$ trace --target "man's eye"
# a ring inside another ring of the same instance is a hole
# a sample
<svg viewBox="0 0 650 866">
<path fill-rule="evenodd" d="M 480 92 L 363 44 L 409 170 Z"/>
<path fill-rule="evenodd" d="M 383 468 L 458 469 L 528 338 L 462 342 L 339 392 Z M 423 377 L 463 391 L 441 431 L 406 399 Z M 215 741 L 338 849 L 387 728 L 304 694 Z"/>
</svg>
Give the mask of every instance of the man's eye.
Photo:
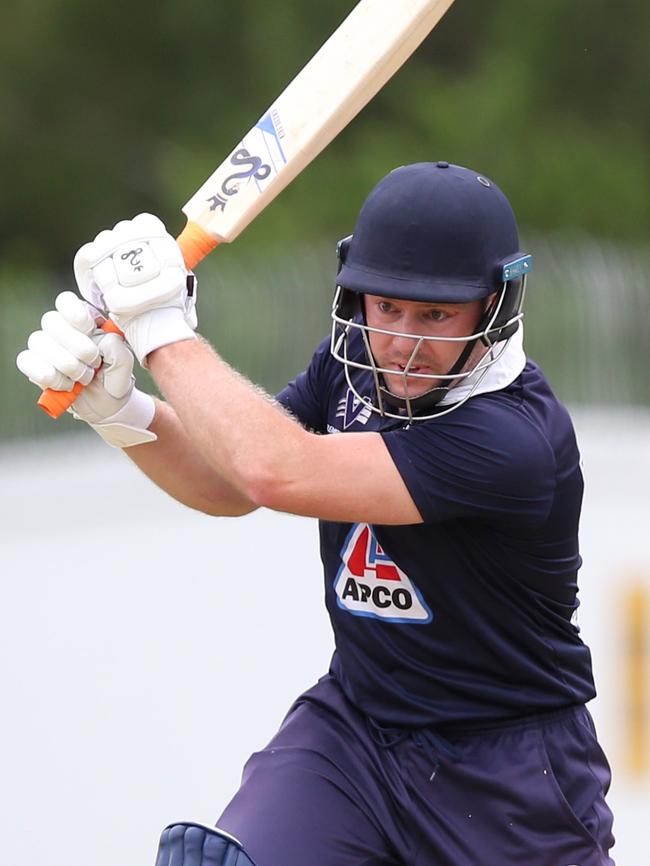
<svg viewBox="0 0 650 866">
<path fill-rule="evenodd" d="M 379 302 L 378 307 L 382 313 L 389 313 L 394 311 L 393 305 L 387 302 Z"/>
<path fill-rule="evenodd" d="M 448 314 L 443 310 L 432 310 L 428 313 L 430 318 L 435 321 L 442 321 L 446 319 Z"/>
</svg>

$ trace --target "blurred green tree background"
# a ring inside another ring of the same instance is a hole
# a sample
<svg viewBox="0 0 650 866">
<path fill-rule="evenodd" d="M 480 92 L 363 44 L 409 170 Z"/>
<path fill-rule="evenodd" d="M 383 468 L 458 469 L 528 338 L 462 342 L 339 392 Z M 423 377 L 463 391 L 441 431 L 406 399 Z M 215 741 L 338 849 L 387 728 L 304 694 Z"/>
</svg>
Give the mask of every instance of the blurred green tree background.
<svg viewBox="0 0 650 866">
<path fill-rule="evenodd" d="M 354 6 L 353 0 L 247 0 L 246 4 L 211 0 L 114 0 L 4 0 L 0 45 L 0 296 L 19 304 L 28 291 L 36 306 L 70 281 L 70 263 L 76 248 L 101 229 L 146 209 L 158 214 L 177 233 L 185 222 L 179 209 Z M 445 18 L 405 67 L 314 163 L 231 246 L 214 256 L 229 273 L 266 251 L 287 264 L 279 280 L 304 281 L 307 271 L 290 270 L 301 249 L 333 250 L 336 239 L 350 232 L 363 198 L 378 179 L 397 164 L 438 158 L 469 165 L 494 178 L 510 197 L 526 237 L 559 237 L 566 265 L 573 239 L 616 243 L 617 260 L 644 259 L 650 224 L 650 4 L 641 0 L 531 0 L 456 0 Z M 14 341 L 14 325 L 3 333 L 3 377 L 24 340 L 23 330 Z M 202 304 L 220 305 L 203 282 Z M 198 273 L 211 278 L 217 266 L 210 258 Z"/>
<path fill-rule="evenodd" d="M 217 0 L 115 0 L 5 0 L 0 42 L 0 154 L 2 168 L 1 253 L 4 263 L 64 269 L 76 247 L 98 229 L 145 208 L 157 212 L 174 228 L 181 227 L 180 207 L 355 4 L 351 1 L 248 0 L 239 4 Z M 584 0 L 458 0 L 422 48 L 358 118 L 251 229 L 253 245 L 266 241 L 285 245 L 348 231 L 366 191 L 390 168 L 407 161 L 442 158 L 470 165 L 495 178 L 511 197 L 522 225 L 538 230 L 579 229 L 599 236 L 646 239 L 650 228 L 650 4 L 638 0 Z"/>
</svg>

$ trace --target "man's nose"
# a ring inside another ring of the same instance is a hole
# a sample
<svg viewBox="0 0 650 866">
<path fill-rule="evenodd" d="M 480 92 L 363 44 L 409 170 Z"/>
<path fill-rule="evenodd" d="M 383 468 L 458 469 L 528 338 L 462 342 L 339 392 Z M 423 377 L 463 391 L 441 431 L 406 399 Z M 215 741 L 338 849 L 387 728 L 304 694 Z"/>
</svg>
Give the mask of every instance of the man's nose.
<svg viewBox="0 0 650 866">
<path fill-rule="evenodd" d="M 407 361 L 416 349 L 418 348 L 419 338 L 411 336 L 404 336 L 397 334 L 392 338 L 392 349 Z"/>
</svg>

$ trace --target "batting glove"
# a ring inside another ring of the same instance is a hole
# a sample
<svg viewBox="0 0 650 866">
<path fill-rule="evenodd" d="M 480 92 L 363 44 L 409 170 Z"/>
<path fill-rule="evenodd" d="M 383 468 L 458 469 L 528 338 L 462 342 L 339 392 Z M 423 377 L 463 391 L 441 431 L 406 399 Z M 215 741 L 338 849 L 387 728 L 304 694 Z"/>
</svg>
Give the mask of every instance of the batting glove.
<svg viewBox="0 0 650 866">
<path fill-rule="evenodd" d="M 139 361 L 145 368 L 147 355 L 160 346 L 194 338 L 197 325 L 195 279 L 186 269 L 180 249 L 161 221 L 156 217 L 147 213 L 136 216 L 133 220 L 120 222 L 111 230 L 102 231 L 92 242 L 82 246 L 74 258 L 74 271 L 81 294 L 93 306 L 105 312 L 121 329 Z"/>
<path fill-rule="evenodd" d="M 41 321 L 41 330 L 32 333 L 28 340 L 28 348 L 17 356 L 17 366 L 32 382 L 42 389 L 50 388 L 61 391 L 71 391 L 76 382 L 81 382 L 85 387 L 69 410 L 75 419 L 85 421 L 111 446 L 123 448 L 156 440 L 156 435 L 147 429 L 154 417 L 155 405 L 152 397 L 136 389 L 133 374 L 134 355 L 118 334 L 104 332 L 98 327 L 95 319 L 96 311 L 72 292 L 62 292 L 55 300 L 56 309 L 45 313 Z"/>
</svg>

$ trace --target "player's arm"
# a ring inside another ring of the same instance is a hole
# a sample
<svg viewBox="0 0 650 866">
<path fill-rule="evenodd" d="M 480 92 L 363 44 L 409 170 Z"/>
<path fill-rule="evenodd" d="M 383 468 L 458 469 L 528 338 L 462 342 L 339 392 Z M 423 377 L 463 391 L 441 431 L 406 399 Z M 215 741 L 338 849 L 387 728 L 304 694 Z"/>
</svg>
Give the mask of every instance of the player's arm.
<svg viewBox="0 0 650 866">
<path fill-rule="evenodd" d="M 204 341 L 196 338 L 195 296 L 188 290 L 186 271 L 180 250 L 159 219 L 145 213 L 100 234 L 78 251 L 73 265 L 82 296 L 96 308 L 107 311 L 125 335 L 139 362 L 148 366 L 196 450 L 217 476 L 255 505 L 332 520 L 396 524 L 420 523 L 421 517 L 379 434 L 365 434 L 325 437 L 306 432 L 276 404 L 228 366 Z M 242 316 L 255 314 L 243 307 Z"/>
<path fill-rule="evenodd" d="M 380 435 L 369 433 L 322 436 L 307 432 L 270 399 L 232 369 L 203 340 L 187 340 L 162 347 L 152 352 L 148 359 L 149 368 L 166 398 L 173 406 L 197 449 L 219 473 L 259 506 L 330 520 L 392 524 L 421 523 L 421 517 Z"/>
<path fill-rule="evenodd" d="M 178 501 L 194 509 L 216 516 L 241 516 L 254 510 L 258 506 L 217 473 L 195 446 L 173 408 L 160 400 L 155 400 L 155 417 L 148 429 L 157 436 L 156 441 L 124 449 L 127 456 L 158 486 Z"/>
</svg>

